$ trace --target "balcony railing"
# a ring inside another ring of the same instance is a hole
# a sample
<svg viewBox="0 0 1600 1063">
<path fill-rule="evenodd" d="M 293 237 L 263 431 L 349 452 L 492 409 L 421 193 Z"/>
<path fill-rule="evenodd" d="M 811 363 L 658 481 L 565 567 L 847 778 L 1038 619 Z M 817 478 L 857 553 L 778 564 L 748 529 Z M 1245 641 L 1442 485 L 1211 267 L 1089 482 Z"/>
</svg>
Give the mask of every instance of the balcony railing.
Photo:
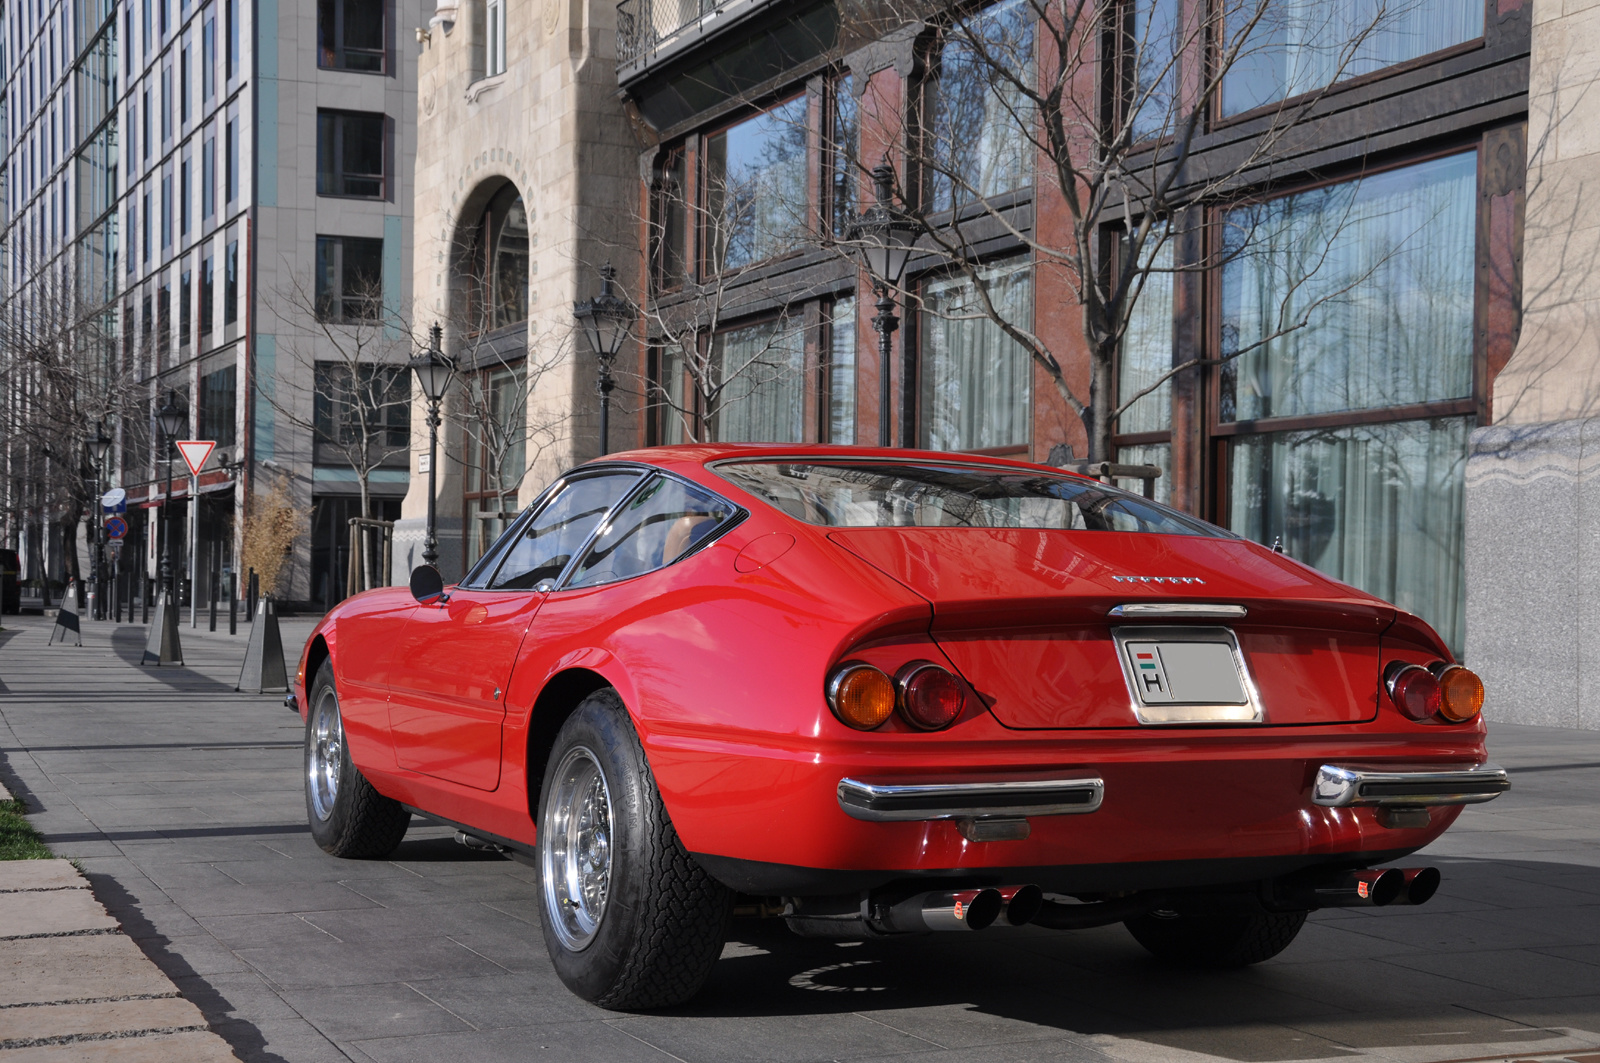
<svg viewBox="0 0 1600 1063">
<path fill-rule="evenodd" d="M 734 9 L 745 9 L 752 6 L 752 0 L 621 0 L 618 6 L 617 59 L 619 74 L 625 76 L 630 70 L 644 65 L 657 54 L 691 31 L 703 28 Z"/>
</svg>

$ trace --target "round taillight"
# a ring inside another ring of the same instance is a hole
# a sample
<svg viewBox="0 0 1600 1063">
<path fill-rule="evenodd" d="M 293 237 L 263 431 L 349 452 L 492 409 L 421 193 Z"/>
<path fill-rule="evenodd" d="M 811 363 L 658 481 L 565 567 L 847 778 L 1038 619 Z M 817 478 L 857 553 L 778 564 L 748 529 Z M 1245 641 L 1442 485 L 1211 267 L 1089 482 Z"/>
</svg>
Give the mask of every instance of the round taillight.
<svg viewBox="0 0 1600 1063">
<path fill-rule="evenodd" d="M 1439 682 L 1428 669 L 1417 665 L 1394 661 L 1387 669 L 1386 684 L 1390 696 L 1397 708 L 1405 715 L 1414 720 L 1423 720 L 1437 713 L 1441 705 L 1441 691 Z"/>
<path fill-rule="evenodd" d="M 961 713 L 964 698 L 960 685 L 950 672 L 932 662 L 918 661 L 901 668 L 896 680 L 900 690 L 900 710 L 906 721 L 916 728 L 929 731 L 942 729 L 951 725 Z"/>
<path fill-rule="evenodd" d="M 871 730 L 882 724 L 893 712 L 896 700 L 895 685 L 888 675 L 873 666 L 857 662 L 843 665 L 835 671 L 828 685 L 828 700 L 836 716 L 843 722 L 856 729 Z"/>
<path fill-rule="evenodd" d="M 1469 669 L 1459 664 L 1445 667 L 1437 678 L 1440 694 L 1438 713 L 1442 718 L 1451 722 L 1465 722 L 1474 718 L 1481 712 L 1484 696 L 1484 689 L 1481 679 Z"/>
</svg>

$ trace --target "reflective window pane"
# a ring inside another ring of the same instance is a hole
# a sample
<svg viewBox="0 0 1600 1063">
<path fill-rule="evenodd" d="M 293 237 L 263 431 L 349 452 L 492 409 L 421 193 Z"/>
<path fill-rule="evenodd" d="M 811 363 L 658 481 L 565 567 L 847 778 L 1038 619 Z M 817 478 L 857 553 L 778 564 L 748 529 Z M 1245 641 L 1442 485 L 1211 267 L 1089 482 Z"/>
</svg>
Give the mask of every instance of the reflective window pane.
<svg viewBox="0 0 1600 1063">
<path fill-rule="evenodd" d="M 668 477 L 659 477 L 634 496 L 612 519 L 567 586 L 580 587 L 626 579 L 673 563 L 688 553 L 734 513 L 734 507 L 709 493 Z"/>
<path fill-rule="evenodd" d="M 1173 296 L 1174 274 L 1161 271 L 1173 268 L 1173 245 L 1168 241 L 1149 253 L 1149 274 L 1130 315 L 1120 348 L 1118 394 L 1118 405 L 1125 403 L 1148 388 L 1172 366 L 1173 334 Z M 1136 401 L 1118 418 L 1117 431 L 1126 434 L 1169 430 L 1171 420 L 1171 383 L 1169 379 Z"/>
<path fill-rule="evenodd" d="M 770 258 L 800 246 L 810 230 L 807 155 L 807 99 L 802 95 L 710 137 L 707 143 L 705 238 L 712 270 L 735 269 Z"/>
<path fill-rule="evenodd" d="M 1025 129 L 1033 116 L 1027 98 L 1012 81 L 1031 78 L 1034 67 L 1034 7 L 1026 0 L 1005 0 L 947 29 L 936 77 L 929 82 L 931 126 L 924 139 L 932 210 L 938 211 L 1031 185 Z"/>
<path fill-rule="evenodd" d="M 1239 59 L 1223 76 L 1224 114 L 1233 115 L 1413 59 L 1483 36 L 1485 19 L 1484 0 L 1345 0 L 1333 4 L 1322 0 L 1276 0 L 1270 5 L 1239 5 L 1234 23 L 1249 21 L 1260 10 L 1261 17 L 1241 43 L 1242 26 L 1228 31 L 1223 47 L 1238 50 Z"/>
<path fill-rule="evenodd" d="M 970 450 L 1025 445 L 1029 440 L 1032 366 L 1028 352 L 1006 334 L 986 313 L 973 285 L 963 277 L 928 282 L 924 291 L 922 371 L 923 384 L 922 447 L 937 450 Z M 1014 259 L 985 268 L 981 274 L 994 307 L 1008 320 L 1028 329 L 1032 327 L 1032 274 L 1027 262 Z"/>
<path fill-rule="evenodd" d="M 803 434 L 804 386 L 804 347 L 802 330 L 796 322 L 776 321 L 719 334 L 714 340 L 714 365 L 722 387 L 712 422 L 717 442 L 800 442 Z"/>
<path fill-rule="evenodd" d="M 610 509 L 637 479 L 637 473 L 626 472 L 584 477 L 566 485 L 524 528 L 491 582 L 491 587 L 505 589 L 532 589 L 542 580 L 558 578 Z"/>
<path fill-rule="evenodd" d="M 1229 421 L 1371 409 L 1470 396 L 1472 389 L 1476 207 L 1476 154 L 1467 153 L 1230 211 L 1226 221 L 1226 263 L 1222 271 L 1222 337 L 1225 352 L 1244 351 L 1222 367 L 1219 418 Z"/>
<path fill-rule="evenodd" d="M 1474 423 L 1470 418 L 1443 418 L 1242 437 L 1231 446 L 1231 526 L 1236 532 L 1265 545 L 1281 539 L 1286 554 L 1416 614 L 1431 624 L 1458 654 L 1463 644 L 1463 495 L 1467 437 Z"/>
</svg>

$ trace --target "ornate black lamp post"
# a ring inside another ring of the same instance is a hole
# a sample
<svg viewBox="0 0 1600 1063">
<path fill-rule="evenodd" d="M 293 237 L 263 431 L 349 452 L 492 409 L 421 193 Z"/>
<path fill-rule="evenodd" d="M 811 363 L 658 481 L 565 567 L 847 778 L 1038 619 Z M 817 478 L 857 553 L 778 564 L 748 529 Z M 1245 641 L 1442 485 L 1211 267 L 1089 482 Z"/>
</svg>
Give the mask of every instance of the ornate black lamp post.
<svg viewBox="0 0 1600 1063">
<path fill-rule="evenodd" d="M 91 581 L 95 589 L 95 598 L 92 619 L 100 620 L 105 618 L 104 599 L 104 522 L 101 503 L 104 461 L 113 443 L 102 422 L 97 422 L 94 435 L 87 440 L 87 446 L 92 460 L 94 485 L 91 506 L 93 517 L 93 550 L 91 556 Z"/>
<path fill-rule="evenodd" d="M 872 170 L 876 202 L 857 218 L 847 234 L 871 276 L 877 300 L 873 327 L 880 335 L 880 386 L 879 445 L 885 447 L 892 446 L 891 417 L 891 381 L 892 337 L 900 322 L 895 312 L 898 290 L 920 229 L 920 222 L 892 204 L 895 171 L 886 161 Z"/>
<path fill-rule="evenodd" d="M 599 296 L 575 304 L 573 313 L 590 348 L 600 364 L 598 387 L 600 395 L 600 453 L 609 453 L 608 427 L 609 395 L 616 388 L 612 370 L 617 356 L 628 335 L 634 316 L 632 307 L 612 291 L 616 270 L 608 262 L 598 270 L 603 281 Z"/>
<path fill-rule="evenodd" d="M 170 512 L 172 489 L 172 465 L 176 441 L 188 426 L 188 412 L 177 405 L 175 391 L 169 390 L 167 401 L 158 412 L 157 418 L 164 442 L 164 454 L 166 474 L 166 485 L 162 508 L 165 541 L 160 562 L 160 578 L 171 609 L 176 609 L 172 554 L 173 532 Z"/>
<path fill-rule="evenodd" d="M 436 566 L 438 558 L 436 526 L 436 473 L 438 429 L 441 424 L 440 405 L 454 375 L 454 363 L 442 352 L 442 328 L 436 323 L 431 327 L 429 347 L 412 359 L 409 364 L 428 403 L 429 447 L 427 504 L 427 524 L 422 557 L 427 565 Z"/>
</svg>

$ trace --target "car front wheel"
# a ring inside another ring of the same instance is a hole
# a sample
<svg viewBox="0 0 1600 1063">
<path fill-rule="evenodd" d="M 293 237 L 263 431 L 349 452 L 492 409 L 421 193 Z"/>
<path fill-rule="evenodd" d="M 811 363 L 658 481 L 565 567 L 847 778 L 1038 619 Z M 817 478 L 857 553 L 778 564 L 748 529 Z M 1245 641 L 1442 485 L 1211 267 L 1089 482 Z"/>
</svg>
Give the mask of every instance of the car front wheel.
<svg viewBox="0 0 1600 1063">
<path fill-rule="evenodd" d="M 609 1009 L 630 1010 L 664 1007 L 686 1002 L 701 989 L 723 948 L 731 906 L 731 891 L 708 876 L 690 857 L 672 826 L 627 711 L 616 692 L 606 688 L 587 697 L 562 726 L 549 759 L 542 784 L 538 838 L 541 874 L 541 921 L 547 948 L 560 979 L 577 995 Z"/>
<path fill-rule="evenodd" d="M 335 856 L 355 859 L 384 857 L 394 850 L 406 834 L 411 816 L 400 803 L 378 793 L 353 764 L 346 744 L 331 660 L 320 667 L 311 688 L 305 735 L 305 772 L 307 812 L 313 838 L 321 849 Z"/>
<path fill-rule="evenodd" d="M 1264 961 L 1287 948 L 1306 921 L 1307 912 L 1271 912 L 1267 911 L 1184 913 L 1158 910 L 1126 921 L 1125 926 L 1136 940 L 1157 958 L 1185 966 L 1213 968 L 1236 968 Z"/>
</svg>

